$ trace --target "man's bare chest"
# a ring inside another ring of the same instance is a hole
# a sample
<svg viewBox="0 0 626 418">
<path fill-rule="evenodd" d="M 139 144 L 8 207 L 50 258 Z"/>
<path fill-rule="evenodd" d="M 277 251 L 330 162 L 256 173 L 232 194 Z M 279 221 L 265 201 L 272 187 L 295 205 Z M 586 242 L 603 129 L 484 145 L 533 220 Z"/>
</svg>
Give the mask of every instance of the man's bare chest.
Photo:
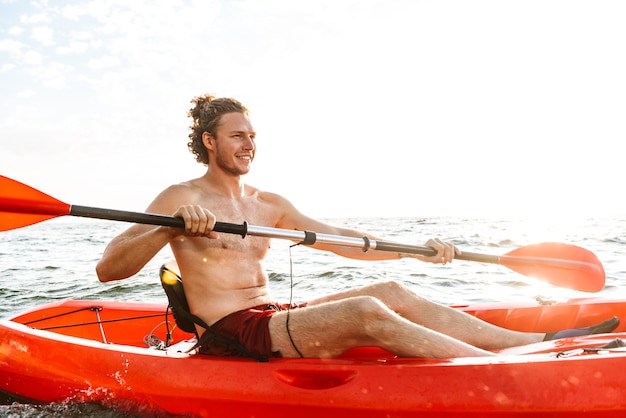
<svg viewBox="0 0 626 418">
<path fill-rule="evenodd" d="M 224 222 L 239 223 L 247 222 L 251 224 L 273 227 L 278 222 L 278 215 L 276 209 L 270 205 L 257 198 L 251 197 L 236 199 L 217 198 L 213 197 L 203 202 L 203 206 L 209 209 L 216 217 L 216 221 Z"/>
</svg>

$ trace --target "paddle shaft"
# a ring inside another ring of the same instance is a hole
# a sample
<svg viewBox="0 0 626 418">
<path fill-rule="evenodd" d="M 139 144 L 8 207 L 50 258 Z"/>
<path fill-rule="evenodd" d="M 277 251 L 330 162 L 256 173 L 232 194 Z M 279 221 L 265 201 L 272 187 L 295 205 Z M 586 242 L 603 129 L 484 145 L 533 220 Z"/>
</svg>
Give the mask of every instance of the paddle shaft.
<svg viewBox="0 0 626 418">
<path fill-rule="evenodd" d="M 361 238 L 322 234 L 308 231 L 288 230 L 283 229 L 248 225 L 247 223 L 239 224 L 216 222 L 214 228 L 216 232 L 240 235 L 244 238 L 248 235 L 297 241 L 304 245 L 312 245 L 316 243 L 360 248 L 364 251 L 373 250 L 430 256 L 436 255 L 436 251 L 432 248 L 370 239 L 366 237 Z M 67 204 L 60 202 L 39 202 L 35 205 L 31 200 L 11 199 L 5 199 L 3 206 L 4 210 L 12 210 L 22 213 L 29 213 L 48 214 L 56 216 L 69 215 L 74 216 L 136 223 L 184 228 L 184 222 L 182 218 L 163 215 L 125 211 Z M 516 267 L 544 267 L 548 265 L 552 268 L 569 271 L 593 268 L 589 263 L 572 260 L 554 259 L 556 258 L 498 255 L 488 255 L 463 251 L 461 255 L 455 255 L 455 259 L 495 264 L 503 264 L 517 271 Z M 69 205 L 69 214 L 66 210 Z"/>
<path fill-rule="evenodd" d="M 307 231 L 293 230 L 249 225 L 245 222 L 241 224 L 217 222 L 212 230 L 221 233 L 236 234 L 242 237 L 253 236 L 298 241 L 304 245 L 312 245 L 316 243 L 359 248 L 365 251 L 372 250 L 429 256 L 433 256 L 437 254 L 433 248 L 386 241 L 378 241 L 365 237 L 361 238 L 324 234 Z M 493 264 L 503 264 L 512 269 L 533 267 L 540 268 L 549 267 L 572 272 L 591 268 L 595 270 L 595 266 L 588 263 L 575 260 L 571 260 L 541 257 L 493 255 L 463 251 L 460 255 L 455 255 L 455 259 Z M 169 216 L 72 205 L 70 211 L 70 215 L 76 216 L 128 222 L 184 228 L 184 222 L 182 218 Z"/>
<path fill-rule="evenodd" d="M 216 222 L 213 230 L 217 232 L 240 235 L 244 238 L 249 235 L 254 236 L 299 241 L 305 245 L 312 245 L 316 243 L 360 248 L 364 251 L 373 250 L 392 252 L 417 254 L 427 256 L 433 256 L 437 254 L 433 248 L 370 239 L 366 237 L 361 238 L 324 234 L 307 231 L 291 230 L 276 228 L 248 225 L 247 223 L 239 224 Z M 133 212 L 74 205 L 72 205 L 69 214 L 73 216 L 111 220 L 145 224 L 167 226 L 179 228 L 184 228 L 184 222 L 182 218 L 154 214 Z M 457 259 L 497 264 L 500 262 L 500 256 L 464 252 L 460 255 L 456 255 Z"/>
</svg>

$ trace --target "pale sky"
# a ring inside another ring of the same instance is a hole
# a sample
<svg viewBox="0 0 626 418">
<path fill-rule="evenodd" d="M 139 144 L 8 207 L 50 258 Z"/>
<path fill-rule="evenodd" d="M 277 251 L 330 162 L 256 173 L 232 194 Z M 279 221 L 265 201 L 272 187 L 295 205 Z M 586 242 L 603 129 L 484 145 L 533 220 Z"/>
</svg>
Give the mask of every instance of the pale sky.
<svg viewBox="0 0 626 418">
<path fill-rule="evenodd" d="M 304 212 L 314 217 L 391 216 L 507 216 L 626 215 L 624 147 L 626 121 L 626 1 L 495 1 L 345 0 L 140 1 L 126 0 L 63 1 L 0 1 L 0 173 L 30 185 L 70 204 L 142 211 L 164 187 L 205 173 L 187 149 L 190 99 L 205 92 L 237 98 L 249 108 L 257 134 L 257 157 L 247 183 L 285 196 Z"/>
</svg>

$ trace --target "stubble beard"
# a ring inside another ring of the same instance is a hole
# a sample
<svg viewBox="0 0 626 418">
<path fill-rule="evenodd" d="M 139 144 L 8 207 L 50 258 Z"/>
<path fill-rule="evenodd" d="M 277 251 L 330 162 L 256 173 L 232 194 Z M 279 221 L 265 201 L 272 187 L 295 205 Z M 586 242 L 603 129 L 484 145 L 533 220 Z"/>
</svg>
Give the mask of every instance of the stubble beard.
<svg viewBox="0 0 626 418">
<path fill-rule="evenodd" d="M 249 168 L 243 169 L 232 162 L 231 158 L 228 158 L 218 151 L 216 154 L 216 165 L 223 171 L 234 176 L 241 176 L 246 174 L 249 172 Z"/>
</svg>

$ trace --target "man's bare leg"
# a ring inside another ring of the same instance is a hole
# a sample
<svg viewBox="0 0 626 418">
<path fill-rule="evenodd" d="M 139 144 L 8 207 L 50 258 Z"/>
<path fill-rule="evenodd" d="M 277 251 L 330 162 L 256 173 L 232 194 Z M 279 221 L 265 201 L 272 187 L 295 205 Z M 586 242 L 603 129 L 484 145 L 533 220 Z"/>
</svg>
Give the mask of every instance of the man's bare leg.
<svg viewBox="0 0 626 418">
<path fill-rule="evenodd" d="M 313 306 L 327 302 L 340 300 L 357 296 L 371 296 L 379 300 L 390 309 L 409 321 L 474 346 L 487 350 L 492 350 L 528 344 L 542 341 L 545 336 L 545 333 L 526 333 L 509 330 L 492 325 L 472 316 L 447 306 L 432 302 L 417 295 L 405 286 L 396 282 L 382 282 L 356 289 L 349 290 L 310 301 L 308 305 Z"/>
<path fill-rule="evenodd" d="M 289 325 L 290 339 L 287 329 L 287 312 L 283 311 L 272 315 L 269 325 L 273 351 L 280 351 L 284 357 L 299 357 L 296 347 L 304 357 L 315 357 L 326 358 L 339 356 L 350 348 L 361 346 L 377 346 L 403 357 L 438 357 L 442 358 L 480 356 L 489 356 L 494 354 L 414 323 L 404 318 L 386 306 L 377 298 L 370 296 L 355 296 L 325 303 L 317 302 L 309 307 L 291 310 L 289 314 Z"/>
</svg>

